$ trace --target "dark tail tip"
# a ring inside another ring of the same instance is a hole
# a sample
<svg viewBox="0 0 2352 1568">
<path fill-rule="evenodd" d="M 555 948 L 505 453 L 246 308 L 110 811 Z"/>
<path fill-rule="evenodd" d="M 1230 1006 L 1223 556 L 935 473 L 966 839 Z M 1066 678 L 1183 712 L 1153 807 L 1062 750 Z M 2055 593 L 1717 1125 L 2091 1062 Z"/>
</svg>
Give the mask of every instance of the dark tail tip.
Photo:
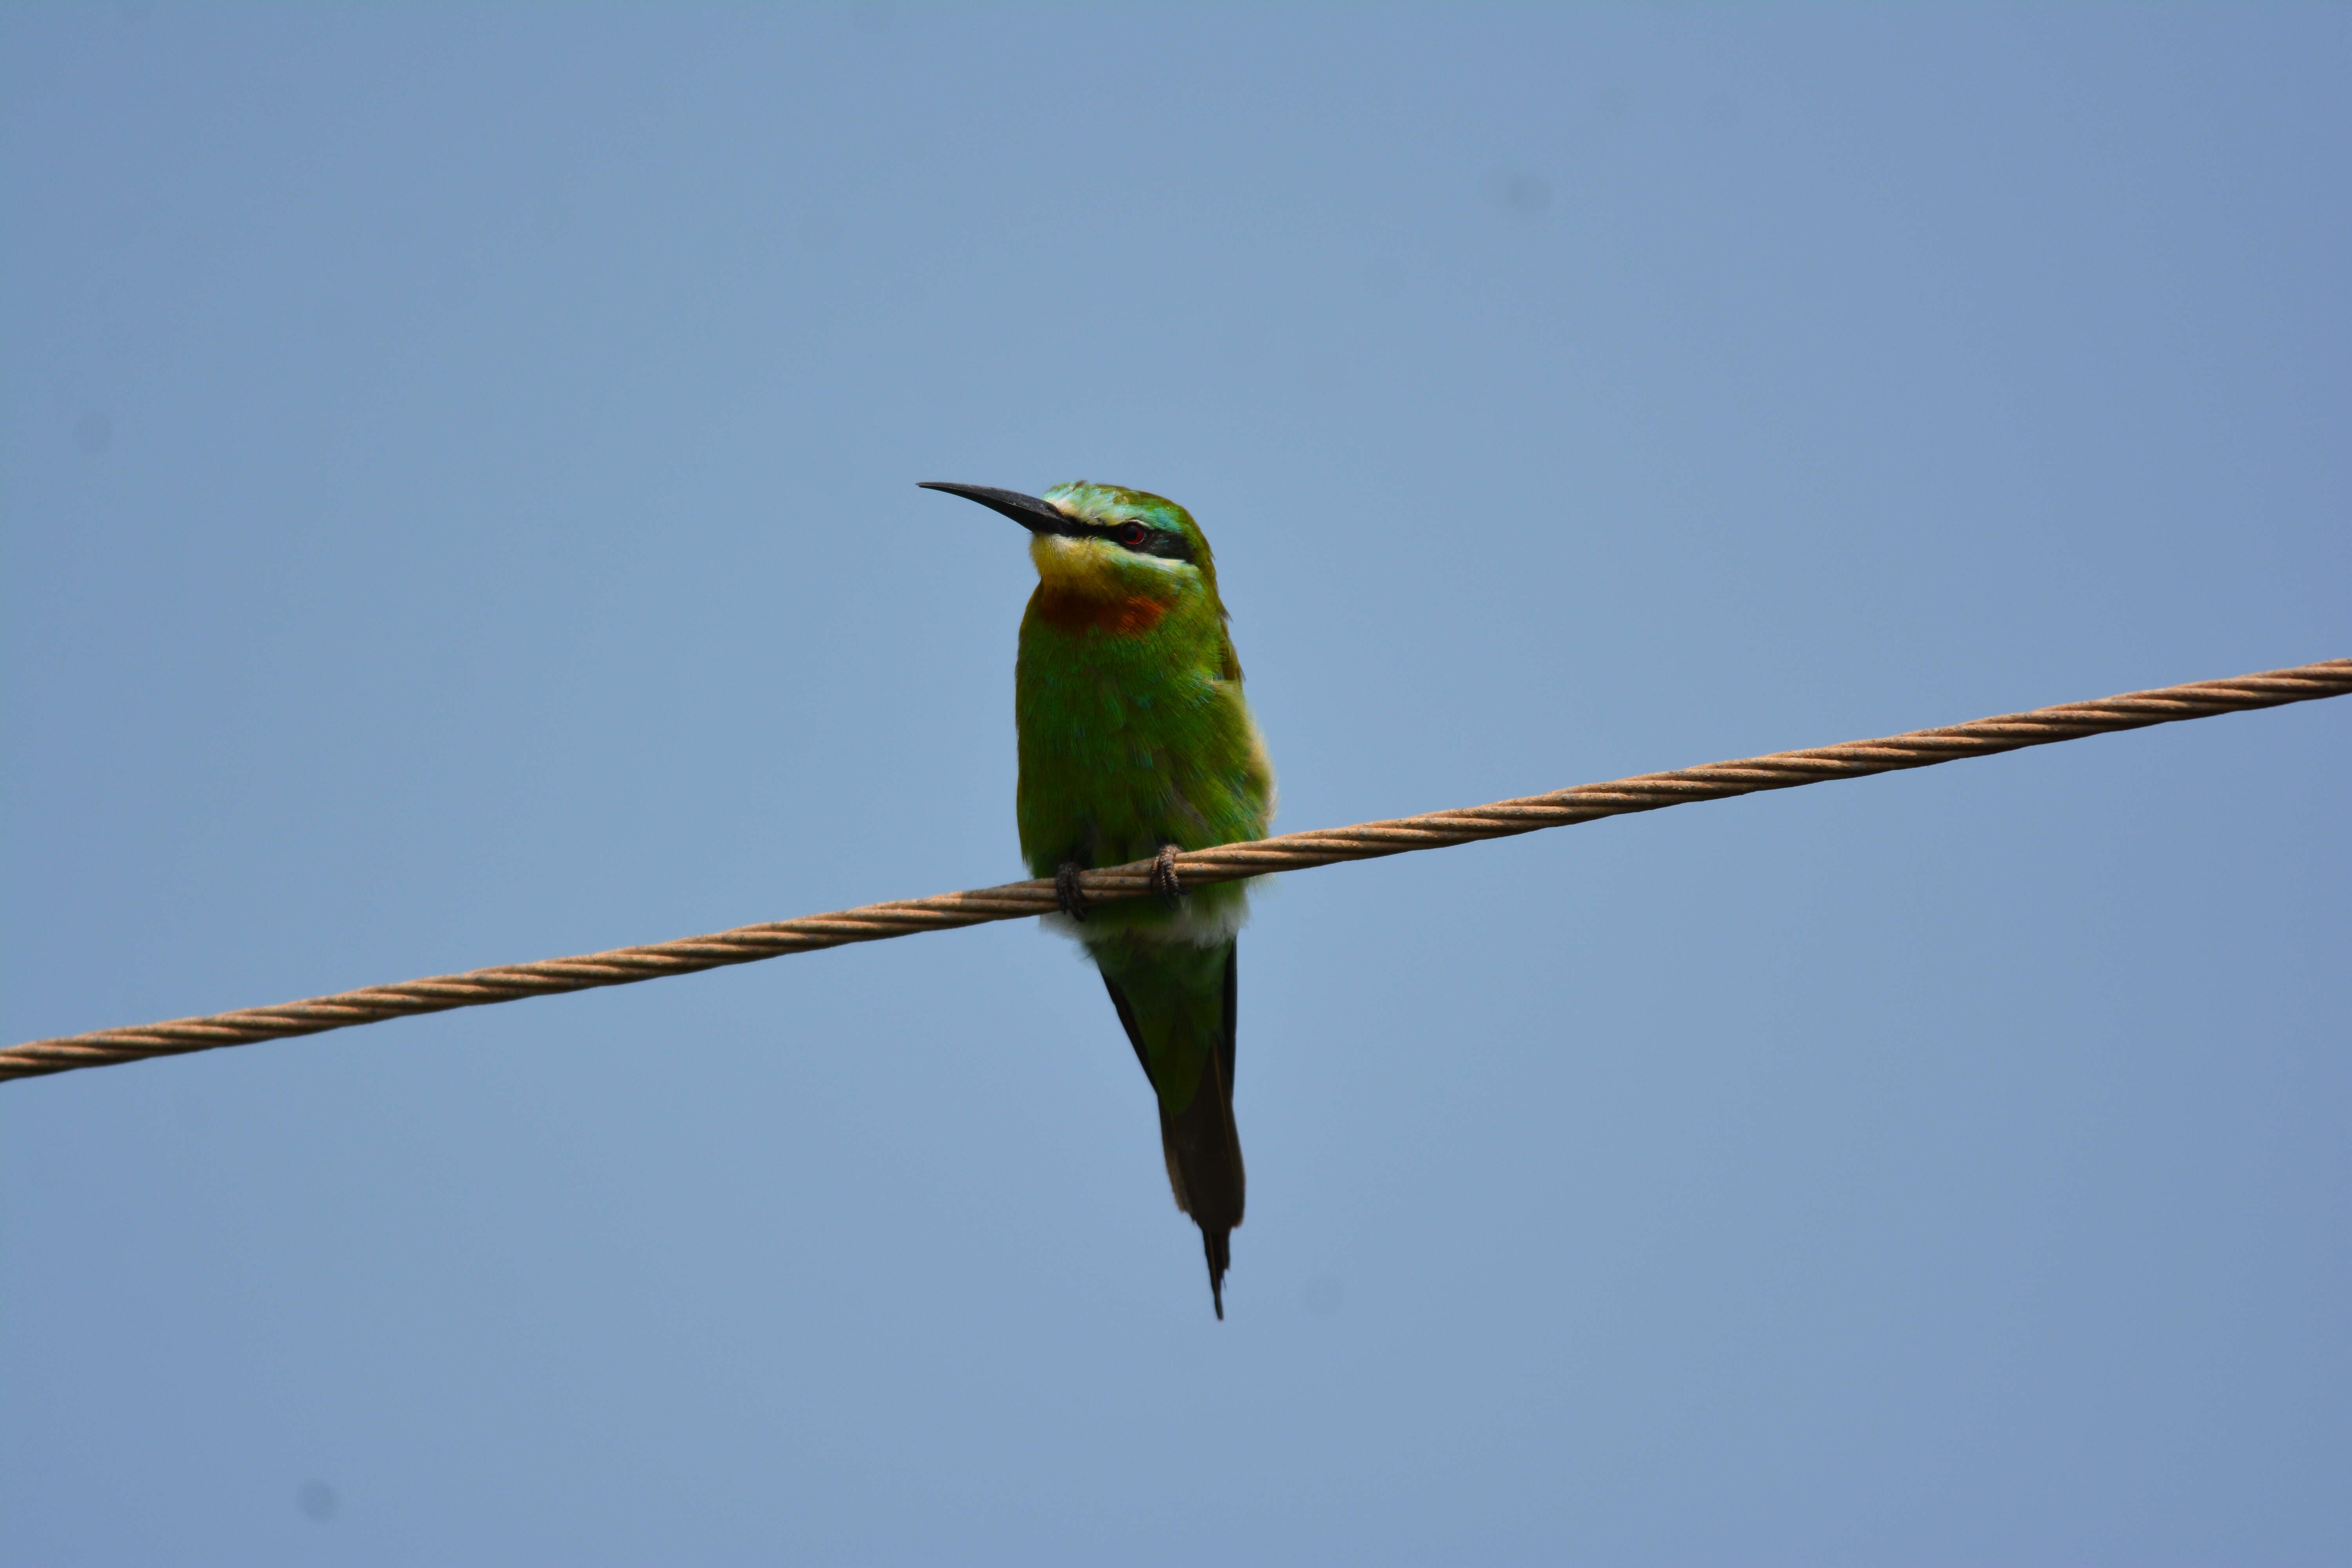
<svg viewBox="0 0 2352 1568">
<path fill-rule="evenodd" d="M 1213 1295 L 1213 1305 L 1218 1321 L 1223 1321 L 1222 1282 L 1229 1266 L 1229 1235 L 1213 1233 L 1204 1227 L 1202 1236 Z"/>
</svg>

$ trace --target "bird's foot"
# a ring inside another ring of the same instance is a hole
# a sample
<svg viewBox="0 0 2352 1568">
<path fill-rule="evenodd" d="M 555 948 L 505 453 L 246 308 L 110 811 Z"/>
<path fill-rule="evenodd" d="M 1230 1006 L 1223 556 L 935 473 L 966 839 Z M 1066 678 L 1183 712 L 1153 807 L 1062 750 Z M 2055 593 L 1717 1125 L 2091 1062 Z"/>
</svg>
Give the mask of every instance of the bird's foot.
<svg viewBox="0 0 2352 1568">
<path fill-rule="evenodd" d="M 1078 921 L 1085 921 L 1089 904 L 1080 882 L 1080 874 L 1084 868 L 1076 860 L 1062 863 L 1055 875 L 1055 883 L 1057 900 L 1062 912 Z"/>
<path fill-rule="evenodd" d="M 1173 844 L 1162 845 L 1156 857 L 1150 874 L 1150 888 L 1172 907 L 1179 906 L 1183 891 L 1176 862 L 1178 849 Z"/>
</svg>

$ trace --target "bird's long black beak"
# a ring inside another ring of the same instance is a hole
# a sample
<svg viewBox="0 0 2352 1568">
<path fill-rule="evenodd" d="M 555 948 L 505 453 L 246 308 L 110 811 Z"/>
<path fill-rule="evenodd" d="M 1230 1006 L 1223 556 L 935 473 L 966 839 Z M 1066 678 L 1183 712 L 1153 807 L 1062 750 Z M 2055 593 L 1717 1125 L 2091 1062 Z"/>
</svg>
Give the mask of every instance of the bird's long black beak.
<svg viewBox="0 0 2352 1568">
<path fill-rule="evenodd" d="M 919 486 L 966 498 L 1007 516 L 1034 532 L 1054 534 L 1072 532 L 1075 520 L 1043 500 L 1003 489 L 956 483 L 925 481 Z"/>
</svg>

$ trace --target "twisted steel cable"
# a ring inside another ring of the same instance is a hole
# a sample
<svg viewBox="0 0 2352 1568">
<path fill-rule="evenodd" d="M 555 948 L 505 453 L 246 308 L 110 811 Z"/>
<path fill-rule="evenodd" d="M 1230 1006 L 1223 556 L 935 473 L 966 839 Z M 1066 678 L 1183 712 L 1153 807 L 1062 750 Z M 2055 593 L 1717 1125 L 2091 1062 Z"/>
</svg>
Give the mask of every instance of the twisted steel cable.
<svg viewBox="0 0 2352 1568">
<path fill-rule="evenodd" d="M 1869 740 L 1642 775 L 1476 806 L 1216 847 L 1175 857 L 1181 880 L 1192 886 L 1499 837 L 1694 802 L 1923 766 L 2096 734 L 2352 693 L 2352 659 L 2336 659 L 2231 679 L 2174 686 Z M 316 1033 L 397 1017 L 647 980 L 803 952 L 1053 912 L 1058 906 L 1054 882 L 1043 879 L 861 907 L 650 945 L 433 977 L 235 1012 L 34 1041 L 0 1051 L 0 1080 Z M 1094 902 L 1150 893 L 1152 861 L 1084 872 L 1081 891 Z"/>
</svg>

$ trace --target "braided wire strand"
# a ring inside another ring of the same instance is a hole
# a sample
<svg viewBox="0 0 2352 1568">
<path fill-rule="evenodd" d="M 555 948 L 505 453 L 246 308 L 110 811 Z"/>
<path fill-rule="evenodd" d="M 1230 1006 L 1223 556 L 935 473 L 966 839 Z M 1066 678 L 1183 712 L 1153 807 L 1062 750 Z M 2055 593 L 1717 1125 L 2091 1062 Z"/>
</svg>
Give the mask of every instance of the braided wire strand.
<svg viewBox="0 0 2352 1568">
<path fill-rule="evenodd" d="M 1181 883 L 1192 886 L 1474 842 L 1696 802 L 1915 768 L 2097 734 L 2352 693 L 2352 658 L 2077 702 L 1896 735 L 1651 773 L 1478 805 L 1181 852 L 1175 860 Z M 261 1007 L 33 1041 L 0 1051 L 0 1080 L 323 1032 L 404 1016 L 644 981 L 825 948 L 1049 913 L 1059 908 L 1054 882 L 1043 879 L 865 906 L 648 945 L 430 977 Z M 1088 900 L 1107 901 L 1152 893 L 1153 861 L 1083 872 L 1080 886 Z"/>
</svg>

